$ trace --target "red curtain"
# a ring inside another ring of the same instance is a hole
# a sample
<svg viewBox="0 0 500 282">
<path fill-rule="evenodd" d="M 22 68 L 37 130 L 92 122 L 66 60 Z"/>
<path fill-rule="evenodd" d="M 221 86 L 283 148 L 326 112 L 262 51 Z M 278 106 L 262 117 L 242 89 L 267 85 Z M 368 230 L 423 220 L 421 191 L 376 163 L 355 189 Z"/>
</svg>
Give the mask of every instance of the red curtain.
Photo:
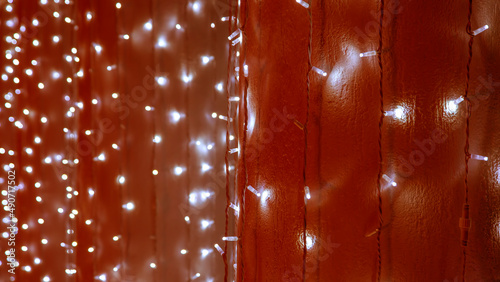
<svg viewBox="0 0 500 282">
<path fill-rule="evenodd" d="M 388 114 L 383 121 L 381 140 L 382 144 L 381 211 L 383 222 L 380 232 L 381 281 L 462 281 L 463 261 L 459 223 L 464 202 L 466 102 L 458 103 L 465 94 L 469 39 L 467 32 L 469 1 L 385 1 L 381 50 L 379 46 L 380 1 L 308 1 L 310 9 L 294 1 L 245 1 L 241 4 L 241 27 L 244 34 L 245 62 L 248 66 L 248 78 L 242 82 L 242 94 L 249 96 L 241 111 L 240 126 L 240 135 L 245 135 L 246 143 L 242 143 L 245 158 L 240 158 L 239 167 L 239 184 L 239 196 L 245 204 L 239 219 L 239 233 L 242 237 L 238 263 L 238 281 L 315 281 L 377 281 L 378 272 L 377 230 L 380 216 L 377 186 L 379 169 L 380 69 L 377 55 L 360 57 L 360 53 L 380 50 L 383 69 L 383 110 Z M 499 7 L 497 1 L 472 1 L 472 31 L 489 24 L 489 29 L 474 37 L 470 75 L 469 99 L 472 103 L 470 123 L 470 153 L 488 157 L 488 161 L 470 159 L 468 169 L 470 216 L 472 223 L 466 250 L 465 277 L 467 281 L 498 281 L 500 277 L 500 233 L 499 90 L 500 80 L 498 46 Z M 304 204 L 305 186 L 309 187 L 311 198 Z M 308 57 L 309 35 L 311 31 L 311 66 Z M 260 198 L 247 188 L 249 184 L 260 193 Z M 314 66 L 326 73 L 310 71 Z M 304 252 L 304 231 L 307 239 Z"/>
<path fill-rule="evenodd" d="M 221 281 L 224 274 L 223 260 L 214 248 L 214 243 L 221 243 L 225 227 L 224 162 L 226 122 L 212 117 L 213 112 L 226 115 L 227 42 L 228 24 L 220 19 L 230 13 L 226 5 L 204 1 L 142 1 L 58 0 L 0 1 L 1 75 L 0 88 L 2 92 L 0 155 L 3 172 L 0 176 L 3 203 L 14 200 L 17 223 L 9 220 L 9 206 L 2 213 L 0 281 L 33 281 L 184 281 L 188 280 Z M 8 190 L 9 176 L 15 171 L 16 192 Z M 13 275 L 7 256 L 13 257 L 18 264 Z M 12 224 L 19 228 L 18 233 L 6 228 Z M 8 245 L 12 236 L 16 246 Z"/>
</svg>

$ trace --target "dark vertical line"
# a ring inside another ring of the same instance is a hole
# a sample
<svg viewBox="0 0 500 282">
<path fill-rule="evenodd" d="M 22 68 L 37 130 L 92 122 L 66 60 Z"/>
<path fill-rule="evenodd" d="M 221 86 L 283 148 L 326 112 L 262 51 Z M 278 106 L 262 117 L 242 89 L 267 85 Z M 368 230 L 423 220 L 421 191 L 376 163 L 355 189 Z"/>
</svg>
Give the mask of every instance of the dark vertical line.
<svg viewBox="0 0 500 282">
<path fill-rule="evenodd" d="M 226 145 L 224 160 L 225 160 L 225 173 L 226 181 L 225 185 L 226 195 L 225 220 L 225 231 L 224 236 L 228 237 L 229 219 L 229 214 L 228 214 L 230 198 L 229 191 L 229 151 L 229 140 L 230 118 L 230 100 L 229 102 L 230 92 L 231 60 L 232 56 L 231 55 L 232 50 L 231 41 L 228 41 L 228 52 L 227 67 L 226 90 L 227 116 L 226 125 L 226 135 L 225 139 Z M 227 282 L 229 269 L 228 266 L 228 256 L 227 251 L 228 247 L 228 243 L 226 240 L 224 243 L 224 253 L 223 255 L 225 271 L 224 276 L 224 282 Z M 229 7 L 230 11 L 228 25 L 228 35 L 232 34 L 232 19 L 233 15 L 232 6 L 232 0 L 228 0 L 229 2 Z"/>
<path fill-rule="evenodd" d="M 120 57 L 123 51 L 121 47 L 120 36 L 120 25 L 121 25 L 119 9 L 115 8 L 116 13 L 115 20 L 115 27 L 117 39 L 116 66 L 117 79 L 118 87 L 118 93 L 120 94 L 120 98 L 122 101 L 124 94 L 124 89 L 123 84 L 122 77 L 120 72 L 122 63 Z M 124 154 L 125 156 L 124 150 L 126 150 L 126 136 L 125 127 L 123 119 L 119 115 L 120 123 L 120 132 L 121 142 L 119 142 L 120 155 L 120 162 L 119 175 L 124 176 L 124 158 Z M 127 251 L 122 240 L 120 240 L 121 244 L 121 265 L 125 266 L 126 256 Z M 120 218 L 119 216 L 121 230 L 120 235 L 125 234 L 124 229 L 123 209 L 120 209 Z M 119 267 L 120 277 L 125 277 L 125 267 Z M 123 189 L 119 189 L 120 193 L 120 202 L 123 203 Z M 119 182 L 118 185 L 122 185 Z"/>
<path fill-rule="evenodd" d="M 244 173 L 245 180 L 242 193 L 242 204 L 240 210 L 242 213 L 240 214 L 242 227 L 241 228 L 241 235 L 243 235 L 245 226 L 245 208 L 246 188 L 248 184 L 248 175 L 246 155 L 247 143 L 248 121 L 248 95 L 248 82 L 247 78 L 243 74 L 243 104 L 244 118 L 243 141 L 242 139 L 243 147 L 242 158 Z M 244 0 L 245 10 L 245 20 L 241 28 L 243 35 L 243 48 L 242 52 L 243 56 L 243 62 L 240 62 L 240 70 L 243 68 L 246 61 L 247 55 L 247 37 L 246 26 L 248 18 L 248 0 Z M 242 240 L 239 240 L 240 251 L 241 257 L 241 274 L 242 280 L 243 282 L 245 277 L 243 250 L 243 244 Z"/>
<path fill-rule="evenodd" d="M 461 240 L 463 251 L 462 278 L 464 282 L 465 282 L 466 268 L 466 261 L 467 257 L 466 248 L 468 244 L 468 233 L 470 228 L 469 213 L 469 197 L 468 174 L 469 169 L 468 164 L 470 157 L 469 147 L 470 147 L 469 139 L 470 135 L 471 102 L 468 96 L 469 92 L 470 78 L 470 66 L 472 61 L 473 49 L 472 50 L 473 45 L 474 35 L 471 29 L 472 4 L 472 0 L 469 0 L 468 19 L 466 31 L 469 35 L 468 52 L 468 59 L 466 67 L 466 83 L 464 99 L 466 102 L 466 109 L 467 113 L 466 118 L 466 126 L 465 131 L 466 137 L 464 149 L 465 157 L 465 175 L 464 179 L 465 191 L 465 196 L 462 215 L 460 222 L 461 234 Z"/>
<path fill-rule="evenodd" d="M 190 135 L 189 116 L 190 118 L 189 109 L 189 105 L 190 101 L 189 97 L 190 89 L 190 85 L 191 81 L 186 83 L 185 103 L 186 121 L 186 175 L 186 181 L 187 199 L 189 199 L 190 191 L 190 177 L 189 177 L 191 169 L 190 168 Z M 190 76 L 189 68 L 190 60 L 189 48 L 188 23 L 189 23 L 188 18 L 187 12 L 189 3 L 189 0 L 187 0 L 183 8 L 184 24 L 186 28 L 184 32 L 184 50 L 186 53 L 185 59 L 186 69 L 186 75 Z M 193 255 L 189 254 L 187 257 L 188 278 L 187 281 L 191 281 L 191 263 Z M 190 224 L 187 224 L 187 230 L 188 250 L 191 250 L 191 229 Z M 188 204 L 188 214 L 190 214 L 191 207 Z"/>
<path fill-rule="evenodd" d="M 304 155 L 303 178 L 303 199 L 305 199 L 305 191 L 304 187 L 307 185 L 306 178 L 307 160 L 308 138 L 308 129 L 310 106 L 310 87 L 311 89 L 310 73 L 312 66 L 312 31 L 313 27 L 312 14 L 312 0 L 308 9 L 307 8 L 308 13 L 309 23 L 308 51 L 308 58 L 307 81 L 307 91 L 306 120 L 304 126 Z M 303 281 L 305 281 L 306 273 L 307 246 L 306 234 L 307 232 L 307 205 L 305 200 L 304 203 L 304 216 L 303 221 L 304 225 L 303 238 L 303 270 L 302 277 Z"/>
<path fill-rule="evenodd" d="M 319 107 L 318 112 L 318 146 L 317 144 L 318 152 L 318 157 L 317 161 L 318 172 L 319 194 L 318 207 L 317 205 L 318 213 L 318 236 L 322 236 L 321 213 L 321 202 L 323 198 L 322 195 L 323 182 L 321 174 L 321 160 L 322 152 L 321 148 L 322 132 L 322 112 L 323 94 L 322 87 L 319 91 L 318 100 Z M 319 40 L 320 42 L 319 46 L 320 54 L 323 54 L 325 42 L 324 38 L 325 28 L 325 18 L 326 20 L 325 11 L 325 0 L 320 0 L 321 21 L 320 36 Z M 317 262 L 317 281 L 320 282 L 321 265 L 320 254 L 321 248 L 318 248 L 316 260 Z"/>
<path fill-rule="evenodd" d="M 154 262 L 159 268 L 159 263 L 157 247 L 157 191 L 156 178 L 152 173 L 151 175 L 153 182 L 151 201 L 151 205 L 152 228 L 152 240 L 154 256 Z M 150 0 L 150 8 L 152 28 L 151 35 L 152 41 L 152 57 L 154 63 L 156 60 L 156 36 L 155 11 L 155 0 Z M 152 113 L 153 119 L 153 133 L 155 137 L 156 135 L 157 125 L 156 114 L 157 95 L 158 88 L 156 86 L 156 80 L 155 82 L 155 86 L 153 90 L 153 101 L 154 109 Z M 158 143 L 153 143 L 152 149 L 151 164 L 151 174 L 155 167 L 155 157 L 157 152 L 156 148 Z M 151 268 L 153 272 L 153 281 L 157 281 L 158 271 L 155 271 L 155 268 Z M 156 66 L 152 66 L 157 72 Z"/>
<path fill-rule="evenodd" d="M 378 137 L 379 153 L 379 170 L 377 178 L 377 194 L 378 198 L 379 220 L 379 226 L 377 230 L 377 252 L 378 260 L 377 281 L 381 281 L 381 266 L 382 262 L 381 253 L 381 230 L 383 223 L 382 205 L 381 186 L 381 179 L 383 167 L 382 144 L 382 132 L 384 117 L 384 104 L 383 97 L 384 99 L 383 86 L 383 66 L 382 59 L 383 37 L 383 21 L 385 1 L 384 0 L 380 0 L 380 14 L 379 29 L 379 33 L 378 60 L 380 75 L 379 85 L 380 103 L 379 135 Z"/>
</svg>

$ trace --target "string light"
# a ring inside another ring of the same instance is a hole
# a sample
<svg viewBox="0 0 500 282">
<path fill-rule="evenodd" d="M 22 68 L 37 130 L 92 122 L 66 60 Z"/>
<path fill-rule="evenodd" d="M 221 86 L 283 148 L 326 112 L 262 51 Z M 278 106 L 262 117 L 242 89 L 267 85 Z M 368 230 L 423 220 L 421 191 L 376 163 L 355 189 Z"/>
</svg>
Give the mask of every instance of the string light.
<svg viewBox="0 0 500 282">
<path fill-rule="evenodd" d="M 377 55 L 377 51 L 367 51 L 369 52 L 360 53 L 360 55 L 358 56 L 362 57 L 366 57 L 373 56 Z"/>
<path fill-rule="evenodd" d="M 307 9 L 309 8 L 309 4 L 306 2 L 302 0 L 296 0 L 296 2 L 302 6 Z"/>
<path fill-rule="evenodd" d="M 472 34 L 475 36 L 483 32 L 489 28 L 489 26 L 487 25 L 485 25 L 473 31 Z"/>
</svg>

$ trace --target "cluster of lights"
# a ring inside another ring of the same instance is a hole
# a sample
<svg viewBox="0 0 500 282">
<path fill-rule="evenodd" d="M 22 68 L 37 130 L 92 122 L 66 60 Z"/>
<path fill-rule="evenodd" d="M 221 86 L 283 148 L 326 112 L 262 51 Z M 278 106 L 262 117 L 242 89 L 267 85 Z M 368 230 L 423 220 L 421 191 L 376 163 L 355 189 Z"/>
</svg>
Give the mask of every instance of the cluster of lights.
<svg viewBox="0 0 500 282">
<path fill-rule="evenodd" d="M 1 75 L 3 81 L 12 81 L 17 85 L 22 78 L 13 76 L 20 71 L 15 67 L 19 65 L 17 54 L 22 51 L 17 45 L 26 30 L 26 26 L 20 26 L 21 32 L 7 37 L 7 42 L 15 45 L 12 49 L 5 51 L 5 58 L 13 63 L 5 66 L 5 73 Z M 86 71 L 77 67 L 73 74 L 69 76 L 59 70 L 50 70 L 50 76 L 35 83 L 41 93 L 50 87 L 53 81 L 62 80 L 70 84 L 76 79 L 86 76 Z M 71 159 L 62 154 L 47 154 L 41 158 L 45 165 L 62 165 L 73 166 L 79 163 L 78 159 Z M 64 46 L 65 37 L 60 34 L 51 34 L 49 43 L 37 38 L 29 38 L 33 47 L 47 46 L 46 44 Z M 69 103 L 66 114 L 67 119 L 74 118 L 83 107 L 83 103 L 79 101 L 73 101 L 72 97 L 66 95 L 64 100 Z M 62 54 L 62 59 L 73 69 L 80 61 L 77 48 L 72 47 L 70 52 Z M 33 109 L 27 108 L 21 112 L 26 116 L 39 116 L 40 124 L 51 124 L 50 116 L 43 113 L 36 113 Z M 75 21 L 70 17 L 65 16 L 63 12 L 59 10 L 51 12 L 50 16 L 54 19 L 72 25 L 77 28 Z M 40 60 L 39 58 L 31 60 L 31 66 L 22 70 L 22 73 L 29 77 L 35 77 Z M 209 191 L 201 191 L 194 197 L 190 195 L 189 202 L 205 201 L 214 193 Z M 179 123 L 186 115 L 177 111 L 171 111 L 169 115 L 171 123 Z M 69 212 L 64 207 L 57 207 L 57 213 L 64 214 L 73 219 L 78 216 L 78 210 L 74 209 Z M 13 93 L 5 94 L 5 108 L 9 110 L 13 107 L 16 97 Z M 202 54 L 200 58 L 201 66 L 209 65 L 216 58 L 208 54 Z M 27 125 L 22 119 L 9 118 L 14 126 L 21 130 L 26 129 Z M 104 150 L 92 159 L 96 162 L 108 162 L 109 154 Z M 206 150 L 211 150 L 216 143 L 209 141 L 196 141 L 197 147 L 202 147 Z M 79 192 L 71 186 L 67 186 L 65 190 L 67 199 L 73 199 Z M 194 74 L 185 72 L 180 75 L 181 81 L 188 85 L 194 78 Z M 203 7 L 202 3 L 195 1 L 189 4 L 194 14 L 199 14 Z M 158 87 L 166 87 L 170 80 L 164 76 L 156 76 L 156 82 Z M 68 128 L 63 128 L 66 138 L 76 140 L 79 133 Z M 92 46 L 96 56 L 103 54 L 105 48 L 97 42 L 93 42 Z M 156 46 L 158 48 L 168 48 L 169 44 L 164 36 L 159 36 Z M 213 225 L 214 221 L 209 219 L 201 219 L 199 228 L 203 230 Z M 59 179 L 64 183 L 70 181 L 72 176 L 69 172 L 58 174 Z M 142 25 L 145 32 L 151 31 L 155 27 L 152 20 L 148 20 Z M 180 165 L 173 168 L 173 175 L 181 176 L 187 169 Z M 200 170 L 203 174 L 213 168 L 211 164 L 201 161 Z M 122 205 L 124 210 L 131 211 L 137 206 L 131 201 Z M 23 150 L 29 155 L 38 154 L 37 147 L 27 147 Z M 85 15 L 85 21 L 92 21 L 96 14 L 92 11 L 87 11 Z M 35 27 L 40 27 L 45 24 L 42 20 L 35 18 L 30 23 Z M 116 175 L 117 184 L 125 184 L 126 180 L 125 175 Z M 28 165 L 23 168 L 26 173 L 34 174 L 36 167 Z M 203 258 L 212 253 L 212 249 L 202 249 L 200 253 Z M 162 141 L 161 135 L 155 135 L 151 141 L 159 145 Z M 92 129 L 88 129 L 82 132 L 87 136 L 93 136 L 97 133 Z M 0 154 L 14 155 L 14 151 L 0 148 Z M 101 281 L 107 281 L 109 274 L 101 274 L 95 277 Z M 14 28 L 17 19 L 10 19 L 6 22 L 8 27 Z M 68 267 L 65 271 L 67 275 L 74 275 L 78 270 Z M 216 91 L 223 92 L 224 83 L 220 82 L 215 85 Z M 100 106 L 101 98 L 95 98 L 91 101 L 94 106 Z M 107 72 L 117 69 L 117 65 L 111 64 L 106 67 Z M 42 137 L 34 136 L 34 144 L 42 144 Z M 65 248 L 78 246 L 74 240 L 71 244 L 61 243 Z M 124 40 L 129 40 L 132 36 L 128 34 L 123 34 L 118 37 Z M 116 92 L 111 94 L 112 99 L 120 99 L 120 94 Z M 40 242 L 44 245 L 49 243 L 50 238 L 42 238 Z M 94 196 L 94 188 L 88 188 L 89 197 Z M 39 218 L 35 221 L 40 225 L 45 223 L 44 218 Z M 184 27 L 177 23 L 174 29 L 183 31 Z M 14 168 L 14 163 L 5 166 L 5 171 Z M 43 202 L 42 196 L 35 195 L 36 202 Z M 43 181 L 34 183 L 35 188 L 41 188 Z M 117 10 L 122 9 L 122 3 L 117 2 L 115 6 Z M 158 169 L 154 169 L 151 174 L 158 175 L 162 171 Z M 33 226 L 23 223 L 21 227 L 25 230 Z M 95 251 L 95 246 L 90 246 L 86 249 L 91 253 Z M 51 281 L 51 276 L 43 276 L 42 281 Z M 115 150 L 121 150 L 117 144 L 113 143 L 111 147 Z M 26 266 L 21 269 L 27 272 L 31 271 L 31 266 Z M 40 0 L 40 5 L 48 5 L 48 0 Z M 91 226 L 92 219 L 86 219 L 85 224 Z M 153 111 L 154 107 L 146 106 L 145 111 Z M 42 263 L 41 258 L 36 258 L 34 262 L 38 264 Z M 117 242 L 121 235 L 116 235 L 112 239 Z M 8 13 L 13 10 L 11 5 L 7 5 Z M 151 268 L 157 268 L 156 263 L 150 263 Z M 215 28 L 215 23 L 210 23 L 210 29 Z M 19 95 L 21 90 L 16 89 L 14 93 Z M 196 273 L 193 277 L 198 278 L 202 274 Z M 239 97 L 235 97 L 230 101 L 238 101 Z M 190 219 L 186 216 L 186 222 L 190 224 Z M 65 0 L 64 4 L 70 4 L 69 0 Z M 27 251 L 27 247 L 23 246 L 23 251 Z M 53 0 L 57 4 L 60 0 Z M 235 137 L 231 135 L 231 141 Z M 8 0 L 9 4 L 14 1 Z"/>
</svg>

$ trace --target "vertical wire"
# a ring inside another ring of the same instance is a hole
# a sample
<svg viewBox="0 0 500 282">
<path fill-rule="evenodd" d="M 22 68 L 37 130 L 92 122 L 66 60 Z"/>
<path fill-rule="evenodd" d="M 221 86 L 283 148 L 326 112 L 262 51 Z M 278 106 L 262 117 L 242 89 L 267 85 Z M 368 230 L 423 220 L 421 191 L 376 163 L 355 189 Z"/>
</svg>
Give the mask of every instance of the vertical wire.
<svg viewBox="0 0 500 282">
<path fill-rule="evenodd" d="M 306 116 L 306 120 L 304 126 L 304 154 L 303 177 L 304 189 L 307 184 L 306 181 L 307 156 L 308 140 L 308 125 L 309 121 L 310 101 L 310 91 L 311 85 L 310 76 L 310 72 L 312 68 L 312 30 L 313 26 L 312 15 L 312 0 L 308 9 L 307 8 L 308 13 L 309 23 L 308 49 L 308 59 L 307 82 L 307 95 Z M 303 220 L 304 224 L 303 239 L 303 267 L 302 278 L 305 282 L 306 272 L 307 246 L 306 234 L 307 232 L 307 205 L 305 201 L 304 202 L 304 216 Z M 304 191 L 304 198 L 305 200 L 305 188 Z"/>
<path fill-rule="evenodd" d="M 159 264 L 158 254 L 157 239 L 158 232 L 157 229 L 157 190 L 156 179 L 157 179 L 153 174 L 153 182 L 152 193 L 151 206 L 152 204 L 151 212 L 153 228 L 152 233 L 153 237 L 152 238 L 153 250 L 155 259 L 154 263 Z M 152 38 L 153 42 L 152 47 L 152 53 L 153 61 L 157 60 L 156 59 L 156 46 L 155 42 L 157 29 L 155 23 L 155 13 L 156 9 L 155 0 L 150 0 L 150 8 L 152 27 Z M 158 143 L 153 142 L 151 164 L 151 171 L 155 169 L 155 155 L 156 157 Z M 156 111 L 153 111 L 152 115 L 153 117 L 153 134 L 156 135 L 157 126 Z M 155 86 L 153 90 L 153 100 L 154 106 L 156 106 L 158 93 L 158 89 L 155 82 Z M 157 281 L 158 274 L 153 267 L 153 281 Z"/>
<path fill-rule="evenodd" d="M 230 198 L 229 191 L 229 184 L 230 180 L 229 169 L 229 143 L 230 117 L 230 103 L 229 99 L 230 95 L 230 81 L 231 71 L 232 45 L 230 40 L 227 46 L 229 46 L 228 51 L 227 69 L 226 88 L 227 117 L 226 124 L 226 134 L 225 139 L 226 143 L 225 154 L 225 173 L 226 181 L 225 185 L 226 195 L 225 220 L 225 237 L 229 236 L 228 235 L 229 219 L 229 214 L 228 214 Z M 224 275 L 224 282 L 227 282 L 229 269 L 228 266 L 228 258 L 227 253 L 228 243 L 229 242 L 225 241 L 224 248 L 224 252 L 223 257 L 225 270 Z M 228 36 L 232 31 L 232 17 L 233 13 L 232 0 L 229 0 L 229 8 L 230 12 L 228 26 Z"/>
<path fill-rule="evenodd" d="M 382 144 L 382 130 L 384 118 L 384 103 L 383 99 L 384 95 L 383 90 L 383 69 L 382 58 L 383 36 L 383 21 L 385 1 L 384 0 L 380 0 L 380 14 L 379 29 L 379 33 L 378 60 L 380 75 L 379 85 L 380 107 L 379 132 L 378 140 L 379 152 L 379 170 L 377 178 L 377 194 L 378 198 L 379 220 L 379 226 L 377 230 L 377 262 L 378 266 L 377 273 L 377 281 L 381 281 L 381 266 L 382 262 L 381 253 L 381 230 L 383 222 L 382 206 L 381 185 L 381 180 L 383 167 Z"/>
<path fill-rule="evenodd" d="M 465 158 L 465 174 L 464 181 L 465 189 L 464 210 L 465 208 L 469 209 L 469 194 L 468 177 L 468 173 L 469 169 L 468 164 L 470 157 L 469 149 L 470 145 L 469 141 L 470 133 L 471 102 L 468 96 L 469 92 L 470 78 L 470 67 L 472 59 L 473 51 L 472 53 L 473 42 L 474 36 L 471 29 L 472 3 L 472 0 L 469 0 L 468 19 L 466 31 L 470 36 L 468 46 L 468 60 L 466 68 L 466 83 L 464 99 L 466 102 L 466 127 L 465 131 L 466 135 L 466 139 L 464 148 Z M 467 257 L 466 250 L 468 236 L 467 232 L 467 238 L 462 242 L 463 250 L 462 279 L 465 281 L 466 269 L 466 261 Z"/>
<path fill-rule="evenodd" d="M 124 162 L 123 158 L 124 152 L 123 150 L 126 150 L 126 139 L 125 126 L 122 118 L 120 118 L 120 132 L 121 142 L 119 146 L 122 146 L 120 152 L 120 165 L 119 169 L 120 173 L 119 175 L 123 176 L 124 168 Z M 121 62 L 120 57 L 123 50 L 120 48 L 121 42 L 120 40 L 117 40 L 116 65 L 117 80 L 118 86 L 118 90 L 120 94 L 124 93 L 122 86 L 123 82 L 122 77 L 120 71 Z M 119 38 L 121 22 L 120 19 L 120 9 L 115 9 L 116 13 L 115 22 L 115 27 L 117 38 Z M 121 243 L 121 265 L 124 266 L 126 265 L 125 261 L 127 252 L 127 247 Z M 120 234 L 125 234 L 124 229 L 123 209 L 120 209 Z M 125 267 L 119 267 L 120 277 L 125 277 Z M 119 189 L 120 193 L 120 202 L 123 203 L 123 189 Z"/>
<path fill-rule="evenodd" d="M 189 105 L 190 101 L 189 97 L 190 89 L 190 82 L 188 82 L 186 88 L 185 100 L 186 126 L 186 159 L 187 157 L 186 166 L 186 185 L 188 200 L 191 191 L 189 174 L 190 172 L 190 135 L 189 116 L 190 118 L 189 109 Z M 188 18 L 188 10 L 189 0 L 187 0 L 183 8 L 184 22 L 186 27 L 186 31 L 184 31 L 184 50 L 186 53 L 185 59 L 186 63 L 186 74 L 190 76 L 189 70 L 190 58 L 188 50 L 189 48 L 189 39 L 187 30 L 188 30 L 187 26 L 189 22 L 187 18 Z M 190 224 L 187 224 L 187 234 L 188 246 L 191 250 L 191 228 Z M 188 263 L 188 281 L 191 281 L 191 261 L 192 256 L 191 255 L 187 257 Z M 192 206 L 188 205 L 188 214 L 190 214 L 191 207 Z"/>
<path fill-rule="evenodd" d="M 248 103 L 247 99 L 248 89 L 248 83 L 247 78 L 243 76 L 244 81 L 243 90 L 243 100 L 244 124 L 242 146 L 242 158 L 244 173 L 245 180 L 243 188 L 242 199 L 242 204 L 240 209 L 241 213 L 240 215 L 241 219 L 241 234 L 243 234 L 245 225 L 245 204 L 246 188 L 248 184 L 248 175 L 246 155 L 247 143 L 248 121 Z M 242 52 L 243 56 L 243 62 L 244 63 L 240 64 L 240 70 L 243 69 L 241 65 L 245 64 L 247 56 L 247 43 L 246 45 L 247 40 L 246 27 L 248 16 L 248 0 L 244 0 L 245 6 L 245 20 L 241 28 L 243 35 L 243 48 Z M 239 247 L 241 255 L 241 273 L 242 281 L 244 281 L 244 268 L 243 245 L 242 240 L 239 240 Z"/>
</svg>

